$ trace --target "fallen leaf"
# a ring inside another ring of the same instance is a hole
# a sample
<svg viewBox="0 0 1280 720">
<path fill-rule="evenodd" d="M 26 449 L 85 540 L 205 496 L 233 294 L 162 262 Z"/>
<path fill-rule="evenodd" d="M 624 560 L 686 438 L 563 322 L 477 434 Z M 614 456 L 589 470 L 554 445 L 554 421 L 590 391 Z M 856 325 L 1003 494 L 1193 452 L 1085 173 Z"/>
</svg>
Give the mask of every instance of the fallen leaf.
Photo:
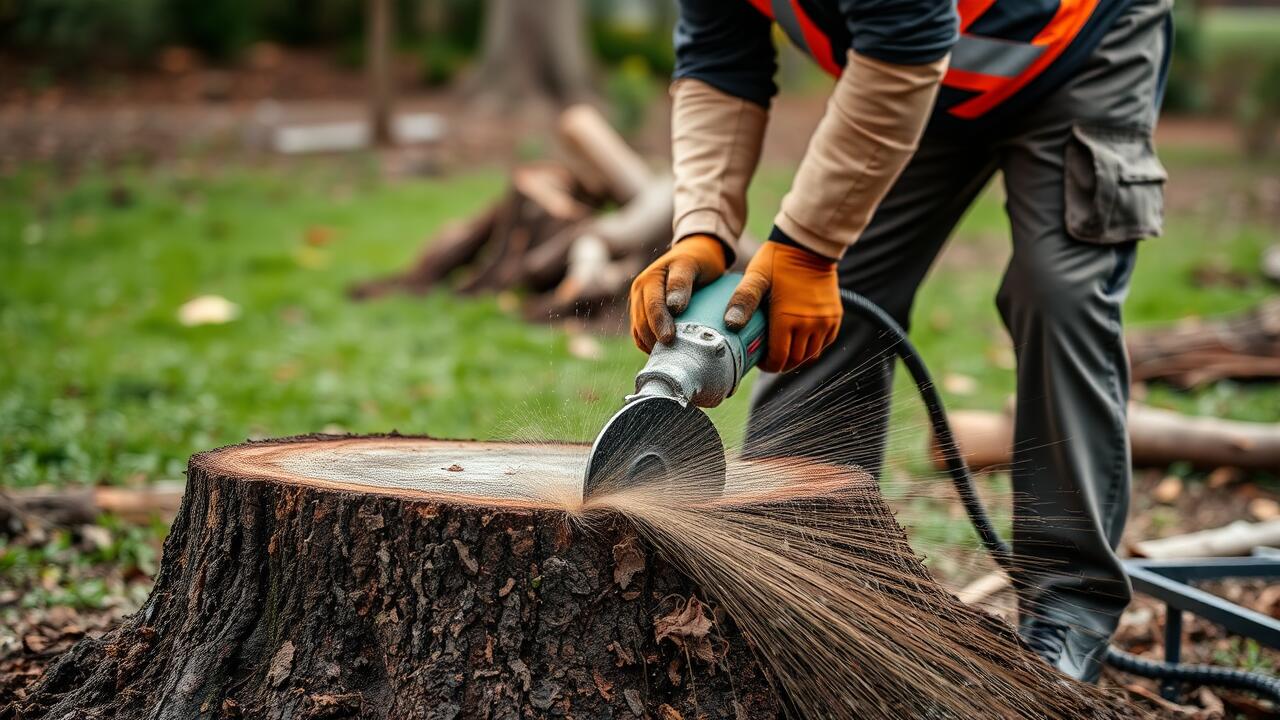
<svg viewBox="0 0 1280 720">
<path fill-rule="evenodd" d="M 604 355 L 603 347 L 592 336 L 583 334 L 575 334 L 570 337 L 568 343 L 568 351 L 573 357 L 584 360 L 597 361 L 602 359 Z"/>
<path fill-rule="evenodd" d="M 509 290 L 501 291 L 497 296 L 496 300 L 499 310 L 508 314 L 516 312 L 520 309 L 520 300 L 517 294 Z"/>
<path fill-rule="evenodd" d="M 686 649 L 704 662 L 713 662 L 716 656 L 708 636 L 712 626 L 712 620 L 705 612 L 705 606 L 693 595 L 686 600 L 678 598 L 674 609 L 667 615 L 655 619 L 655 641 L 660 643 L 664 639 L 669 639 L 680 648 Z"/>
<path fill-rule="evenodd" d="M 1257 498 L 1250 501 L 1248 505 L 1248 511 L 1257 521 L 1270 521 L 1280 518 L 1280 503 L 1273 499 L 1267 498 Z"/>
<path fill-rule="evenodd" d="M 660 720 L 683 720 L 683 717 L 680 713 L 670 706 L 666 704 L 661 704 L 658 709 Z"/>
<path fill-rule="evenodd" d="M 1183 489 L 1183 482 L 1180 477 L 1173 475 L 1169 475 L 1162 479 L 1152 491 L 1152 498 L 1157 502 L 1163 504 L 1173 504 L 1180 496 Z"/>
<path fill-rule="evenodd" d="M 178 313 L 179 322 L 183 325 L 188 327 L 213 324 L 225 324 L 235 319 L 239 313 L 239 306 L 223 297 L 215 295 L 204 295 L 195 298 L 180 306 Z"/>
<path fill-rule="evenodd" d="M 944 376 L 943 383 L 943 387 L 947 392 L 958 395 L 972 395 L 977 389 L 977 381 L 971 376 L 955 373 L 949 373 Z"/>
<path fill-rule="evenodd" d="M 1207 484 L 1210 489 L 1220 489 L 1238 482 L 1242 479 L 1243 473 L 1239 468 L 1228 466 L 1217 468 L 1210 473 L 1207 479 Z"/>
<path fill-rule="evenodd" d="M 306 244 L 314 247 L 319 247 L 327 245 L 336 237 L 337 233 L 333 228 L 322 226 L 311 226 L 306 229 L 304 235 L 304 240 Z"/>
<path fill-rule="evenodd" d="M 110 547 L 114 542 L 111 532 L 102 526 L 96 525 L 84 525 L 79 528 L 79 533 L 87 545 L 98 550 L 103 550 Z"/>
<path fill-rule="evenodd" d="M 613 577 L 623 591 L 627 588 L 634 576 L 645 569 L 645 556 L 638 546 L 637 538 L 632 536 L 613 546 L 612 551 L 615 564 Z"/>
</svg>

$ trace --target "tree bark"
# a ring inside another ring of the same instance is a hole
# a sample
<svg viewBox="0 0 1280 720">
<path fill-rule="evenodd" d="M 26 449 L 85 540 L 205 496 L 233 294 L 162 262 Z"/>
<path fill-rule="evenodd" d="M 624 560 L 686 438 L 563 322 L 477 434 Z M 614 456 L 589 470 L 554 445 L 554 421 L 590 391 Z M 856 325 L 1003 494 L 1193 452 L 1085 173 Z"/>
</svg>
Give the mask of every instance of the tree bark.
<svg viewBox="0 0 1280 720">
<path fill-rule="evenodd" d="M 625 523 L 615 522 L 586 533 L 566 523 L 563 512 L 499 493 L 539 464 L 574 467 L 585 451 L 581 446 L 456 443 L 397 437 L 353 439 L 314 437 L 230 447 L 192 457 L 184 503 L 165 545 L 163 563 L 151 596 L 141 610 L 104 638 L 83 640 L 51 667 L 16 713 L 19 718 L 106 717 L 117 718 L 397 718 L 645 717 L 772 718 L 779 712 L 767 678 L 731 621 L 706 610 L 726 650 L 716 666 L 690 657 L 669 640 L 655 641 L 654 618 L 702 595 L 669 564 L 645 551 Z M 456 487 L 450 496 L 415 488 Z M 358 466 L 354 482 L 343 473 Z M 578 481 L 568 470 L 564 483 Z"/>
</svg>

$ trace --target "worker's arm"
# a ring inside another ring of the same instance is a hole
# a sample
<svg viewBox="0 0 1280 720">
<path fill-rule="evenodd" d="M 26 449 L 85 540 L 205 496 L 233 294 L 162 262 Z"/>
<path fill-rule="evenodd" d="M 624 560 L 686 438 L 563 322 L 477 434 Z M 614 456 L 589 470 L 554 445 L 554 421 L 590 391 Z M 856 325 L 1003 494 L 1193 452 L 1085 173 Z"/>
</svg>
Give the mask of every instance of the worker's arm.
<svg viewBox="0 0 1280 720">
<path fill-rule="evenodd" d="M 676 65 L 671 90 L 673 171 L 675 176 L 673 238 L 676 242 L 695 234 L 710 235 L 724 244 L 727 263 L 732 264 L 738 239 L 746 219 L 746 189 L 756 169 L 765 130 L 769 103 L 777 90 L 774 80 L 776 60 L 771 21 L 745 0 L 680 0 L 680 15 L 675 34 Z"/>
<path fill-rule="evenodd" d="M 783 373 L 817 357 L 836 337 L 843 314 L 836 263 L 867 226 L 874 212 L 915 151 L 928 119 L 957 34 L 955 10 L 950 0 L 840 0 L 852 39 L 844 68 L 778 213 L 768 242 L 752 260 L 726 311 L 726 325 L 740 328 L 765 298 L 769 297 L 767 350 L 761 369 Z"/>
<path fill-rule="evenodd" d="M 746 190 L 757 165 L 765 129 L 768 105 L 775 92 L 776 55 L 771 34 L 771 21 L 744 0 L 680 0 L 680 15 L 675 34 L 676 65 L 672 87 L 672 145 L 674 182 L 673 247 L 634 280 L 630 295 L 631 330 L 637 345 L 648 353 L 656 342 L 671 342 L 674 335 L 673 316 L 686 308 L 693 289 L 717 279 L 734 260 L 736 244 L 746 218 Z"/>
</svg>

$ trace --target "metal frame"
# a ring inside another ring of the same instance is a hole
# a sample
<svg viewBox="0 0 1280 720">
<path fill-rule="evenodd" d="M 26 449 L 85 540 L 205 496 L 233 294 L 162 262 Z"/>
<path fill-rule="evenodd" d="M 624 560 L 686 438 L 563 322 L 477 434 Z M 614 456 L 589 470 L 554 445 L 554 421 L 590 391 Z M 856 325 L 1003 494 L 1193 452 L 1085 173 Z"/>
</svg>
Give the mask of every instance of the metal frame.
<svg viewBox="0 0 1280 720">
<path fill-rule="evenodd" d="M 1123 562 L 1135 590 L 1164 602 L 1166 607 L 1165 646 L 1165 661 L 1176 663 L 1180 658 L 1184 612 L 1190 612 L 1222 626 L 1230 632 L 1250 638 L 1270 647 L 1280 649 L 1280 621 L 1194 587 L 1190 583 L 1197 581 L 1233 578 L 1280 578 L 1280 555 L 1269 553 L 1257 553 L 1251 557 L 1207 558 L 1180 560 L 1159 560 L 1131 559 Z M 1179 690 L 1176 682 L 1166 681 L 1160 690 L 1165 699 L 1175 699 Z"/>
</svg>

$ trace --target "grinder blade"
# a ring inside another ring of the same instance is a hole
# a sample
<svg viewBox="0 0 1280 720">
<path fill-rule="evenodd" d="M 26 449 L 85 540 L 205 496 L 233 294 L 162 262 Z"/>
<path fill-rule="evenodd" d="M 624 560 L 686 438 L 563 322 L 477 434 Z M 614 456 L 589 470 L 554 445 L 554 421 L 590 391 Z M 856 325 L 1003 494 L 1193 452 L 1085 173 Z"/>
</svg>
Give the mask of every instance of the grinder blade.
<svg viewBox="0 0 1280 720">
<path fill-rule="evenodd" d="M 673 489 L 688 488 L 695 491 L 719 494 L 723 489 L 726 473 L 725 450 L 719 434 L 706 414 L 695 406 L 683 404 L 672 398 L 661 396 L 645 396 L 634 399 L 617 412 L 603 428 L 593 445 L 586 469 L 584 498 L 637 484 L 671 483 Z"/>
</svg>

